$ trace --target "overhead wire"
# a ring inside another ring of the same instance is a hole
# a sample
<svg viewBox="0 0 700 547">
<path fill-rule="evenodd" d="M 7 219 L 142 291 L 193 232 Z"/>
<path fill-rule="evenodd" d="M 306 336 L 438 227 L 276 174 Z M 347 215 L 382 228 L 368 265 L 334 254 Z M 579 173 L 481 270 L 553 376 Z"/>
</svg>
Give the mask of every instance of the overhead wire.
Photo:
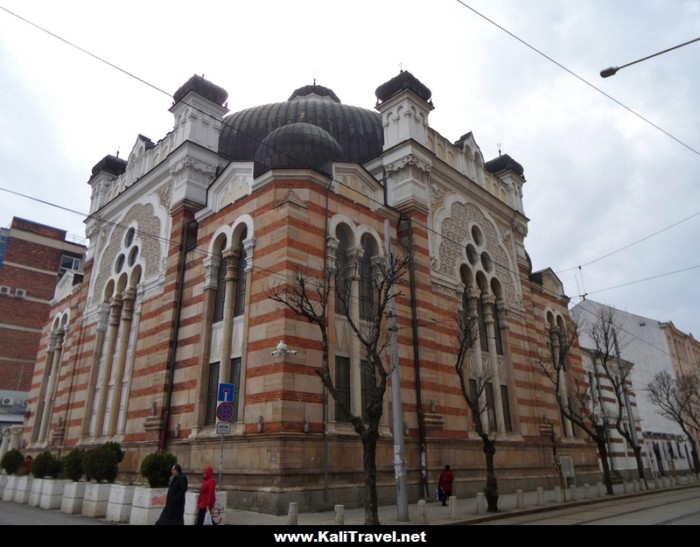
<svg viewBox="0 0 700 547">
<path fill-rule="evenodd" d="M 136 75 L 129 71 L 125 70 L 113 63 L 71 42 L 35 23 L 1 6 L 0 9 L 16 17 L 26 23 L 44 32 L 66 44 L 113 68 L 126 75 L 171 98 L 172 94 Z M 696 268 L 697 266 L 692 267 L 631 282 L 613 287 L 591 291 L 589 294 L 606 291 L 623 286 L 637 283 L 666 276 Z M 279 150 L 254 136 L 247 133 L 239 128 L 236 130 L 242 135 L 252 140 L 258 144 L 266 146 L 276 152 L 285 155 L 289 158 L 294 159 L 294 156 L 289 154 L 285 151 Z M 438 232 L 429 226 L 413 219 L 413 222 L 427 231 L 440 237 L 445 241 L 449 242 L 462 248 L 462 243 L 453 240 L 442 233 Z M 71 212 L 88 217 L 84 213 L 77 211 L 33 197 L 27 196 L 18 192 L 12 191 L 4 188 L 0 188 L 2 190 Z M 364 198 L 383 206 L 386 204 L 370 196 L 363 194 L 354 188 L 331 176 L 332 181 L 339 185 L 360 195 Z M 491 257 L 493 264 L 518 277 L 524 280 L 528 280 L 518 270 L 514 270 L 507 264 L 502 264 Z M 608 256 L 651 237 L 700 214 L 699 212 L 674 224 L 623 248 L 612 252 Z M 138 232 L 143 235 L 153 237 L 172 246 L 180 246 L 180 242 L 154 234 L 148 234 L 143 231 Z M 217 120 L 220 120 L 207 112 L 194 105 L 187 103 L 183 98 L 182 102 L 186 105 L 202 114 Z M 99 222 L 115 226 L 122 226 L 118 222 L 108 221 L 101 217 L 94 217 Z M 205 250 L 196 248 L 192 251 L 207 256 L 213 255 Z M 564 296 L 553 292 L 543 287 L 544 290 L 550 294 L 550 296 L 558 298 Z M 474 10 L 465 4 L 463 5 L 486 19 L 500 28 L 503 28 L 498 25 Z M 263 270 L 267 272 L 279 276 L 280 274 L 269 270 Z M 521 41 L 517 36 L 511 34 L 508 30 L 502 29 L 517 39 Z M 523 41 L 524 44 L 540 53 L 539 51 Z M 602 257 L 588 263 L 589 264 L 606 257 Z M 581 78 L 576 75 L 572 73 L 576 77 Z M 562 66 L 565 70 L 570 71 Z"/>
<path fill-rule="evenodd" d="M 519 42 L 543 57 L 577 79 L 637 117 L 700 157 L 700 152 L 650 120 L 599 88 L 554 59 L 486 16 L 470 6 L 462 0 L 455 0 L 460 4 L 491 24 L 495 26 Z"/>
</svg>

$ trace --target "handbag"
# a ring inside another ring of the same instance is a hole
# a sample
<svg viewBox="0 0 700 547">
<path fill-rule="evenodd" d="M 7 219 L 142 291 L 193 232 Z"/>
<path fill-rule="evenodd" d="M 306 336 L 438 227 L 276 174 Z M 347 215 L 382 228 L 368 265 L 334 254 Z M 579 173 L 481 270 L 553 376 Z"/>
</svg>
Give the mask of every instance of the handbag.
<svg viewBox="0 0 700 547">
<path fill-rule="evenodd" d="M 204 518 L 203 525 L 213 525 L 213 523 L 210 511 L 207 507 Z"/>
</svg>

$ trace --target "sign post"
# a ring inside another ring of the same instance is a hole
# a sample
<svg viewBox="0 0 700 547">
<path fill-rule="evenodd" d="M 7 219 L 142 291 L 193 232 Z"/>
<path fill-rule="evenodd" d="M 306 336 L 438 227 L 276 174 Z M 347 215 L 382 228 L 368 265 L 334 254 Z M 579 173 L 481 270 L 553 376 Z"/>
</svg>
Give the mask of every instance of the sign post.
<svg viewBox="0 0 700 547">
<path fill-rule="evenodd" d="M 233 418 L 234 414 L 233 401 L 234 389 L 234 385 L 229 383 L 220 383 L 218 391 L 216 414 L 216 432 L 221 435 L 220 450 L 219 473 L 219 488 L 221 488 L 222 480 L 223 461 L 224 435 L 230 433 L 230 422 Z"/>
</svg>

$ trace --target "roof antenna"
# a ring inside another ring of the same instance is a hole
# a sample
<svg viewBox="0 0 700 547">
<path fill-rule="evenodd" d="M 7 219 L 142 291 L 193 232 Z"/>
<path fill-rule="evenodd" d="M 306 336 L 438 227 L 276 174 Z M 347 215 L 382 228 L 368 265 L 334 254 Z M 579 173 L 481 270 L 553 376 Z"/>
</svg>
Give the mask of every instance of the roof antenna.
<svg viewBox="0 0 700 547">
<path fill-rule="evenodd" d="M 119 146 L 116 153 L 116 158 L 119 158 L 119 152 L 120 154 L 119 148 Z"/>
<path fill-rule="evenodd" d="M 502 143 L 498 142 L 500 143 L 497 143 L 498 151 L 498 155 L 501 156 L 501 151 Z"/>
</svg>

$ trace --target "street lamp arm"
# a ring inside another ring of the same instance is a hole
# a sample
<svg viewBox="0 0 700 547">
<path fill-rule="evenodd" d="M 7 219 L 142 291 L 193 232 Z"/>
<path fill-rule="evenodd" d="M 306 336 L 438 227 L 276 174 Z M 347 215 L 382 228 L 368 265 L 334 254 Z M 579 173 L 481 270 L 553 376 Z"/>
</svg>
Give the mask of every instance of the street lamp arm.
<svg viewBox="0 0 700 547">
<path fill-rule="evenodd" d="M 700 41 L 700 37 L 694 39 L 689 41 L 667 49 L 637 60 L 618 67 L 610 67 L 605 69 L 600 72 L 600 76 L 604 78 L 610 77 L 615 74 L 621 69 L 654 57 L 673 50 L 684 46 L 697 41 Z"/>
</svg>

